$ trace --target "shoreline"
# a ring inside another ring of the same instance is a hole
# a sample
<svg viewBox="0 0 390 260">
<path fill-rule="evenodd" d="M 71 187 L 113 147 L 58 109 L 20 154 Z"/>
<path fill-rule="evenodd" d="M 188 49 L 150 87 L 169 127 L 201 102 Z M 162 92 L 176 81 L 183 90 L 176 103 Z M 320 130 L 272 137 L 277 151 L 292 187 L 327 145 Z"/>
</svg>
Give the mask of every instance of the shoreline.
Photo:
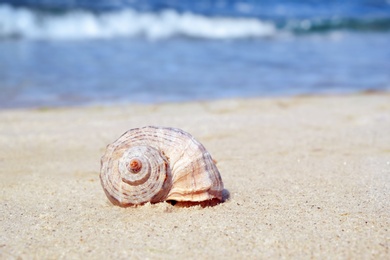
<svg viewBox="0 0 390 260">
<path fill-rule="evenodd" d="M 389 226 L 390 220 L 390 92 L 360 94 L 300 96 L 268 98 L 233 99 L 145 105 L 141 104 L 125 105 L 0 110 L 0 136 L 1 219 L 0 258 L 179 258 L 245 258 L 350 258 L 385 259 L 390 256 Z M 230 198 L 223 203 L 209 207 L 177 207 L 168 203 L 148 204 L 138 207 L 120 208 L 109 203 L 99 182 L 100 159 L 106 147 L 128 129 L 147 125 L 154 125 L 178 127 L 190 133 L 204 145 L 216 161 Z"/>
<path fill-rule="evenodd" d="M 0 111 L 25 110 L 44 110 L 74 108 L 83 108 L 104 107 L 133 106 L 152 106 L 159 105 L 178 104 L 176 105 L 192 103 L 216 102 L 220 102 L 232 100 L 253 100 L 297 98 L 322 98 L 351 96 L 364 95 L 389 95 L 390 90 L 382 89 L 365 89 L 367 90 L 354 91 L 314 93 L 296 93 L 280 95 L 276 94 L 253 96 L 229 97 L 225 97 L 206 99 L 184 100 L 168 101 L 152 102 L 154 101 L 146 102 L 135 102 L 123 100 L 119 101 L 101 102 L 96 100 L 88 102 L 68 104 L 63 105 L 59 104 L 49 105 L 22 105 L 3 107 L 0 106 Z"/>
</svg>

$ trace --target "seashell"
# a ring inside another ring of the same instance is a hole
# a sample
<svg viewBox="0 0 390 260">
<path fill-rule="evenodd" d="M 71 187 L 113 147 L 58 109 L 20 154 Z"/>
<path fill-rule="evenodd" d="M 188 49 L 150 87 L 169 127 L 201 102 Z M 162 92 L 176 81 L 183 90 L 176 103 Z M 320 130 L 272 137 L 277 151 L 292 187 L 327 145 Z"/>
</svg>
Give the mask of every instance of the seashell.
<svg viewBox="0 0 390 260">
<path fill-rule="evenodd" d="M 112 203 L 121 206 L 137 205 L 149 202 L 153 203 L 170 200 L 177 201 L 187 201 L 198 202 L 215 199 L 222 200 L 223 183 L 219 172 L 211 156 L 204 146 L 183 130 L 175 128 L 149 126 L 128 130 L 117 140 L 108 146 L 101 160 L 101 167 L 100 180 L 106 195 Z"/>
</svg>

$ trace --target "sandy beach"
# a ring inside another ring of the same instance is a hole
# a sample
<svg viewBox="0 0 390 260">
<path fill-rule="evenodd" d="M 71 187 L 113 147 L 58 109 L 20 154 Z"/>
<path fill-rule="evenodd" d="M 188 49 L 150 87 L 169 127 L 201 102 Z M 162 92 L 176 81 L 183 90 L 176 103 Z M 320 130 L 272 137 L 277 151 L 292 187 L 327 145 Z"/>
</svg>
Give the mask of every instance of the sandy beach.
<svg viewBox="0 0 390 260">
<path fill-rule="evenodd" d="M 340 96 L 304 97 L 261 99 L 241 99 L 171 104 L 104 106 L 65 108 L 4 110 L 0 112 L 0 176 L 1 180 L 0 229 L 0 259 L 47 259 L 164 259 L 171 258 L 244 259 L 316 258 L 343 259 L 390 259 L 390 94 L 375 93 Z M 111 204 L 106 197 L 99 182 L 100 160 L 107 146 L 128 129 L 147 125 L 172 126 L 185 130 L 202 142 L 216 160 L 226 188 L 230 195 L 226 202 L 210 207 L 178 207 L 168 203 L 148 204 L 137 207 L 122 208 Z"/>
</svg>

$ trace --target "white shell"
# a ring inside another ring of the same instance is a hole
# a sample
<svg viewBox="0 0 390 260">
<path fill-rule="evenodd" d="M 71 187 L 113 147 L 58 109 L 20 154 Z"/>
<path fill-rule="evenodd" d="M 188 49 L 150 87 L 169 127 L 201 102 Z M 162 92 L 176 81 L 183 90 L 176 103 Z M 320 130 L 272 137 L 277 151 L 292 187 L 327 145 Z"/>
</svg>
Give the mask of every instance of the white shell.
<svg viewBox="0 0 390 260">
<path fill-rule="evenodd" d="M 107 196 L 113 204 L 124 206 L 135 205 L 149 202 L 157 202 L 169 200 L 178 201 L 193 201 L 197 202 L 214 199 L 222 200 L 223 183 L 219 172 L 211 156 L 201 143 L 196 140 L 189 134 L 180 129 L 174 128 L 148 126 L 141 128 L 137 128 L 129 130 L 113 143 L 107 146 L 106 152 L 101 159 L 101 171 L 100 175 L 101 183 Z"/>
</svg>

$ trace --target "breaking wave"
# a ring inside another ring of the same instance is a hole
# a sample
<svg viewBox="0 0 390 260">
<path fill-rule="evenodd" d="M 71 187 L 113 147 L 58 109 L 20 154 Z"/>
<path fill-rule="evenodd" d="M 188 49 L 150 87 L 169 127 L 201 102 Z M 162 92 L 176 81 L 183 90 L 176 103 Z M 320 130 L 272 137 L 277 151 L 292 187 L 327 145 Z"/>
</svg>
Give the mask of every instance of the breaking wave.
<svg viewBox="0 0 390 260">
<path fill-rule="evenodd" d="M 209 17 L 187 13 L 179 13 L 172 10 L 168 10 L 157 13 L 144 13 L 129 9 L 112 12 L 100 13 L 96 13 L 80 10 L 61 13 L 52 13 L 40 11 L 35 11 L 25 8 L 16 8 L 4 5 L 0 7 L 0 38 L 7 38 L 62 39 L 114 38 L 115 37 L 145 37 L 151 39 L 157 39 L 181 36 L 195 38 L 218 39 L 228 39 L 270 36 L 274 34 L 276 30 L 275 26 L 271 23 L 265 22 L 252 18 L 235 18 Z"/>
<path fill-rule="evenodd" d="M 380 31 L 390 31 L 390 17 L 360 18 L 331 18 L 323 19 L 313 18 L 309 19 L 269 20 L 265 21 L 254 17 L 224 17 L 208 16 L 186 12 L 182 13 L 172 9 L 156 12 L 143 12 L 128 8 L 119 10 L 98 13 L 87 10 L 73 10 L 53 11 L 34 9 L 23 7 L 16 7 L 2 4 L 0 8 L 0 38 L 55 39 L 91 39 L 123 37 L 144 37 L 150 39 L 161 39 L 175 37 L 184 37 L 204 39 L 229 39 L 254 38 L 275 36 L 279 33 L 290 33 L 294 34 L 311 33 L 318 33 L 339 30 Z"/>
</svg>

